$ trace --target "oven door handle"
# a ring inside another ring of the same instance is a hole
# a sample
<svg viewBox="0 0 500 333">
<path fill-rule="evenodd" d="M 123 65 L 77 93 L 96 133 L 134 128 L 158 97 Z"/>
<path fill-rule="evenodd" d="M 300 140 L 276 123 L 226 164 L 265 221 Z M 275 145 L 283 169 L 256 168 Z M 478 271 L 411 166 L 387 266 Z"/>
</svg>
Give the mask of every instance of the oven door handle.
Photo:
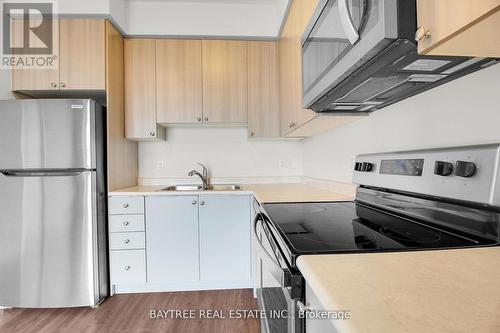
<svg viewBox="0 0 500 333">
<path fill-rule="evenodd" d="M 271 260 L 276 266 L 281 267 L 277 258 L 273 258 L 271 255 L 264 246 L 261 241 L 257 232 L 257 226 L 260 221 L 261 226 L 263 222 L 263 219 L 261 213 L 258 213 L 254 220 L 253 229 L 254 235 L 256 239 L 261 251 L 265 253 L 269 260 Z"/>
</svg>

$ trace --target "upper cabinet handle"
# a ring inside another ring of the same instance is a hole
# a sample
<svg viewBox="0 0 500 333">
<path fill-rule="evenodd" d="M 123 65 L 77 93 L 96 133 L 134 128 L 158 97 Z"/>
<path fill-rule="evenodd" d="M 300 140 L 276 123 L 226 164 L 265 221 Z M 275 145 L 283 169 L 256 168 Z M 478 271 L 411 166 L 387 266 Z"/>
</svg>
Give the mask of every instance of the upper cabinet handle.
<svg viewBox="0 0 500 333">
<path fill-rule="evenodd" d="M 357 30 L 353 23 L 352 19 L 348 5 L 348 0 L 338 0 L 339 13 L 340 15 L 340 20 L 348 39 L 352 45 L 359 39 L 359 35 Z"/>
<path fill-rule="evenodd" d="M 415 40 L 418 41 L 423 40 L 421 39 L 426 39 L 431 37 L 431 35 L 430 31 L 426 30 L 423 26 L 419 26 L 415 34 Z"/>
</svg>

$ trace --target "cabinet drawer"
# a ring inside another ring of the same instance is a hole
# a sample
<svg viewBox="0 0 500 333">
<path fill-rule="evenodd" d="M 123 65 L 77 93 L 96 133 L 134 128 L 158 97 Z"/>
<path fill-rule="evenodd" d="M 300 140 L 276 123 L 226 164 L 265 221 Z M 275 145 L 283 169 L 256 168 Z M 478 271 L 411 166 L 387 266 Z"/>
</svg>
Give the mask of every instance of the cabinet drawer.
<svg viewBox="0 0 500 333">
<path fill-rule="evenodd" d="M 145 230 L 144 215 L 111 215 L 109 218 L 109 232 L 136 232 Z"/>
<path fill-rule="evenodd" d="M 126 197 L 109 197 L 109 214 L 144 214 L 144 197 L 140 196 L 130 196 Z"/>
<path fill-rule="evenodd" d="M 145 250 L 128 250 L 124 251 L 111 251 L 111 284 L 119 284 L 146 283 L 146 267 Z"/>
<path fill-rule="evenodd" d="M 146 248 L 145 247 L 145 232 L 126 232 L 124 233 L 114 233 L 110 234 L 110 250 L 142 249 Z"/>
</svg>

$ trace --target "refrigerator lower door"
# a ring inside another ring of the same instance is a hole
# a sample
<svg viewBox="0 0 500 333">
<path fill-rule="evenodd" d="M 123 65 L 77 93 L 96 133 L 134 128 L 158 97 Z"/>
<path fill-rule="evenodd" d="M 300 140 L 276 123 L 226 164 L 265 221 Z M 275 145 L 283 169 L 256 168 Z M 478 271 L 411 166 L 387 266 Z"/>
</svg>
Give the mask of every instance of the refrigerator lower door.
<svg viewBox="0 0 500 333">
<path fill-rule="evenodd" d="M 0 173 L 0 306 L 9 307 L 58 307 L 91 306 L 100 301 L 98 281 L 99 277 L 97 227 L 95 171 L 68 171 L 60 170 L 56 172 L 42 172 L 32 173 L 20 171 Z"/>
</svg>

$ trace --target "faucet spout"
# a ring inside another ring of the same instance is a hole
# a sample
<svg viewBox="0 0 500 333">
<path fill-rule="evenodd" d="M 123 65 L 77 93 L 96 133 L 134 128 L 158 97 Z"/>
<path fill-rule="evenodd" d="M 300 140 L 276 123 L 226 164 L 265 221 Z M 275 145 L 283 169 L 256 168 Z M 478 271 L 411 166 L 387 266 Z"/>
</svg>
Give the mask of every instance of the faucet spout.
<svg viewBox="0 0 500 333">
<path fill-rule="evenodd" d="M 208 187 L 208 182 L 207 177 L 206 177 L 195 170 L 191 170 L 187 175 L 191 177 L 195 175 L 197 176 L 201 179 L 203 184 L 203 188 L 201 189 L 206 190 Z"/>
</svg>

